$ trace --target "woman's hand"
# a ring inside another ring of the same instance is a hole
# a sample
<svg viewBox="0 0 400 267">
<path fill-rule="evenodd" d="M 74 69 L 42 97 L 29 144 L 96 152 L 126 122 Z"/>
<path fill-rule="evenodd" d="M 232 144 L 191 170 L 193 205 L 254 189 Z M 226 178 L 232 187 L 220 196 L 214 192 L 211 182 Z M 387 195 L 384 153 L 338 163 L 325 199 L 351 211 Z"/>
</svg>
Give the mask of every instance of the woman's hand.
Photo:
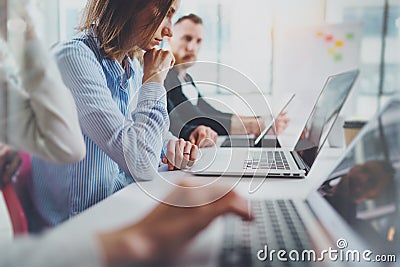
<svg viewBox="0 0 400 267">
<path fill-rule="evenodd" d="M 144 56 L 144 74 L 142 82 L 144 83 L 153 82 L 163 84 L 169 70 L 175 63 L 175 59 L 171 52 L 163 50 L 152 49 L 146 52 Z"/>
<path fill-rule="evenodd" d="M 183 139 L 177 140 L 170 140 L 168 144 L 166 156 L 162 160 L 163 164 L 168 164 L 168 169 L 171 171 L 177 169 L 184 169 L 192 166 L 194 162 L 197 158 L 198 151 L 198 147 L 190 142 Z"/>
</svg>

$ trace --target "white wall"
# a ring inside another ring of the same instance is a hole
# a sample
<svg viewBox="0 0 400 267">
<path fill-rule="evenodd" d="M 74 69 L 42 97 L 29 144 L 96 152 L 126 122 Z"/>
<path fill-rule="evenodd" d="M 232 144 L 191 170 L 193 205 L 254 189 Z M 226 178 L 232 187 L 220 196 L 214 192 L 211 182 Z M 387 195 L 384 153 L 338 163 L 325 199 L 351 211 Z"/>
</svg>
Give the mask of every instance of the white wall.
<svg viewBox="0 0 400 267">
<path fill-rule="evenodd" d="M 224 0 L 204 0 L 200 1 L 182 1 L 181 7 L 176 18 L 193 12 L 203 18 L 205 29 L 205 37 L 203 41 L 203 45 L 198 59 L 201 61 L 207 61 L 218 62 L 229 66 L 246 76 L 257 85 L 258 89 L 253 86 L 238 89 L 241 93 L 258 92 L 258 90 L 265 92 L 270 92 L 271 64 L 272 57 L 271 50 L 271 35 L 272 15 L 271 0 L 250 0 L 246 1 Z M 203 88 L 205 94 L 215 94 L 215 89 Z M 222 82 L 235 77 L 225 77 L 222 71 L 219 78 Z M 198 74 L 194 69 L 189 71 L 195 78 Z M 222 28 L 219 36 L 219 26 Z M 216 67 L 215 72 L 221 71 Z M 220 17 L 217 15 L 220 9 Z"/>
<path fill-rule="evenodd" d="M 199 60 L 219 62 L 232 67 L 249 77 L 262 92 L 271 92 L 276 95 L 299 91 L 297 98 L 301 105 L 311 106 L 326 77 L 312 75 L 313 71 L 310 67 L 294 60 L 298 48 L 304 41 L 304 36 L 298 30 L 322 24 L 325 20 L 325 10 L 328 9 L 327 18 L 329 23 L 342 23 L 342 6 L 356 4 L 364 6 L 375 6 L 381 0 L 334 0 L 250 0 L 245 2 L 236 0 L 183 0 L 179 11 L 176 17 L 193 12 L 199 15 L 205 19 L 206 34 Z M 38 9 L 37 21 L 42 37 L 49 46 L 61 39 L 69 38 L 66 28 L 73 24 L 68 18 L 69 10 L 82 8 L 86 0 L 30 0 Z M 377 40 L 363 40 L 360 52 L 363 61 L 377 62 L 380 46 Z M 400 38 L 388 40 L 388 48 L 387 61 L 400 62 L 400 54 L 396 48 L 400 42 Z M 347 110 L 349 114 L 364 114 L 362 99 L 356 99 Z M 19 41 L 16 34 L 12 34 L 11 38 L 14 49 L 18 50 Z M 315 60 L 312 49 L 301 57 L 308 58 L 311 63 Z M 254 92 L 254 86 L 244 86 L 240 89 L 242 93 Z M 205 89 L 207 95 L 215 94 L 215 89 L 210 87 Z M 221 21 L 218 21 L 218 6 L 221 6 Z M 218 24 L 222 27 L 222 36 L 218 36 Z M 398 4 L 398 0 L 390 0 L 391 5 Z M 358 85 L 362 86 L 366 81 L 360 80 Z M 193 68 L 195 78 L 199 75 Z M 305 100 L 299 100 L 301 95 L 305 96 Z M 222 38 L 220 44 L 217 38 Z M 272 47 L 275 51 L 271 55 Z M 221 52 L 217 53 L 220 46 Z M 320 66 L 315 68 L 320 71 Z M 215 68 L 215 74 L 219 69 Z M 226 80 L 233 77 L 225 77 Z M 11 3 L 20 2 L 15 0 Z M 220 79 L 224 80 L 223 74 Z"/>
</svg>

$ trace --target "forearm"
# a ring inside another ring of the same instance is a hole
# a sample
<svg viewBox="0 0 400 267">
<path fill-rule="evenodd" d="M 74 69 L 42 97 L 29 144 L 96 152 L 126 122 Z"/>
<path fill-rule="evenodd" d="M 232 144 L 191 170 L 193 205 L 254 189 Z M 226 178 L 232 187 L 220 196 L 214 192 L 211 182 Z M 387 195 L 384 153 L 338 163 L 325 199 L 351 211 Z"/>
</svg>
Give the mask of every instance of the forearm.
<svg viewBox="0 0 400 267">
<path fill-rule="evenodd" d="M 34 39 L 27 41 L 24 59 L 25 63 L 21 71 L 22 75 L 22 88 L 17 88 L 15 84 L 10 83 L 8 87 L 10 99 L 8 125 L 8 139 L 11 144 L 17 148 L 26 150 L 46 159 L 58 162 L 74 162 L 82 159 L 85 153 L 85 148 L 81 131 L 79 125 L 74 101 L 70 93 L 63 83 L 54 63 L 48 56 L 41 46 L 38 40 Z"/>
<path fill-rule="evenodd" d="M 159 164 L 161 155 L 163 149 L 165 152 L 167 141 L 176 138 L 168 131 L 169 125 L 169 120 L 166 107 L 165 91 L 162 85 L 157 83 L 144 84 L 140 90 L 139 97 L 138 106 L 132 113 L 132 122 L 128 128 L 125 128 L 125 134 L 129 143 L 124 142 L 124 151 L 128 152 L 124 156 L 130 160 L 126 160 L 129 171 L 133 177 L 141 180 L 145 180 L 153 178 Z"/>
<path fill-rule="evenodd" d="M 156 254 L 155 247 L 151 245 L 148 238 L 139 231 L 137 226 L 135 225 L 126 228 L 111 232 L 98 234 L 98 240 L 103 252 L 103 258 L 106 266 L 153 266 L 149 263 L 157 256 Z"/>
<path fill-rule="evenodd" d="M 165 102 L 165 97 L 163 93 L 163 87 L 159 84 L 145 84 L 140 90 L 138 103 L 135 109 L 129 109 L 125 118 L 115 103 L 109 96 L 98 93 L 97 97 L 88 97 L 84 94 L 76 92 L 74 94 L 77 100 L 81 123 L 83 131 L 87 137 L 94 141 L 99 148 L 103 151 L 129 175 L 136 179 L 143 180 L 152 179 L 157 172 L 158 165 L 160 160 L 161 151 L 163 144 L 163 135 L 167 131 L 169 123 Z"/>
<path fill-rule="evenodd" d="M 256 116 L 246 116 L 232 115 L 231 128 L 231 134 L 259 134 L 265 127 L 265 119 L 264 117 Z"/>
</svg>

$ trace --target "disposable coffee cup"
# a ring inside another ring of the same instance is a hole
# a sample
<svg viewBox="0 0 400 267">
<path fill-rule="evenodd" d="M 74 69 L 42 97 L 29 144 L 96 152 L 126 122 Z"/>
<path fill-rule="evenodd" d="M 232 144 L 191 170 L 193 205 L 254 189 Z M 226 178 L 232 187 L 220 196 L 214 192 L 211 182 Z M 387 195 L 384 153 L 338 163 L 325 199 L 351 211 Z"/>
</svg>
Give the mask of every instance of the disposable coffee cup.
<svg viewBox="0 0 400 267">
<path fill-rule="evenodd" d="M 353 120 L 349 121 L 345 121 L 343 127 L 344 129 L 345 141 L 347 147 L 357 135 L 365 124 L 367 123 L 366 121 L 356 120 Z"/>
</svg>

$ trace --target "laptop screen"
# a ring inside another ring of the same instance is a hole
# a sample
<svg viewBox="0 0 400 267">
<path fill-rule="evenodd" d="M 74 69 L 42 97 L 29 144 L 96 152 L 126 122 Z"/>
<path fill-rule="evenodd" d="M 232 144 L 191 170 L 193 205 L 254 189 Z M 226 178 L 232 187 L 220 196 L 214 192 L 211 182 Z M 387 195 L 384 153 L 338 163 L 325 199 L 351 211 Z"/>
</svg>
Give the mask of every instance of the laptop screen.
<svg viewBox="0 0 400 267">
<path fill-rule="evenodd" d="M 360 135 L 346 153 L 346 155 L 318 190 L 318 191 L 358 235 L 367 242 L 369 246 L 380 252 L 398 252 L 400 248 L 400 215 L 399 211 L 400 173 L 400 101 L 390 103 L 378 117 L 365 126 Z"/>
<path fill-rule="evenodd" d="M 305 163 L 310 167 L 312 166 L 320 150 L 327 138 L 328 134 L 337 118 L 341 109 L 344 104 L 357 77 L 359 72 L 358 70 L 353 70 L 328 77 L 326 82 L 311 113 L 296 145 L 294 150 L 300 155 Z"/>
</svg>

